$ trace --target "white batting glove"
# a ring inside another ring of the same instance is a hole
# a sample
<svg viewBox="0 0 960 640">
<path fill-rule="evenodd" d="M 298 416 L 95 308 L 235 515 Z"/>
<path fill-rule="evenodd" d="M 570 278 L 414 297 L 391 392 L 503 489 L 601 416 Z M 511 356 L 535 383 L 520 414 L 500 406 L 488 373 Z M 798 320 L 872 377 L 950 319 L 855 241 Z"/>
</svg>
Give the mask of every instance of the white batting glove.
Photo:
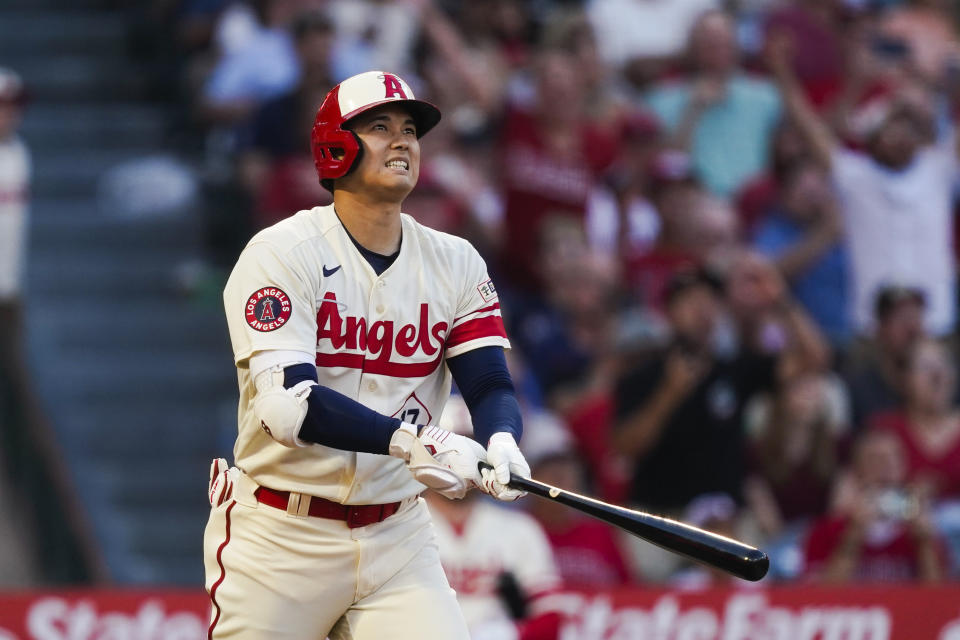
<svg viewBox="0 0 960 640">
<path fill-rule="evenodd" d="M 469 438 L 432 426 L 425 427 L 417 438 L 417 426 L 403 422 L 401 427 L 394 432 L 389 449 L 390 455 L 405 460 L 416 480 L 450 499 L 462 499 L 471 488 L 480 486 L 481 479 L 477 463 L 485 459 L 485 451 L 480 444 Z"/>
<path fill-rule="evenodd" d="M 230 466 L 224 458 L 217 458 L 212 461 L 209 474 L 208 499 L 211 507 L 218 507 L 232 497 L 234 481 L 230 473 Z"/>
<path fill-rule="evenodd" d="M 529 478 L 531 474 L 529 466 L 521 452 L 512 434 L 505 432 L 497 432 L 489 440 L 487 451 L 487 462 L 494 468 L 484 469 L 481 475 L 481 487 L 487 493 L 502 501 L 513 501 L 525 495 L 525 492 L 507 487 L 511 474 L 516 476 Z"/>
</svg>

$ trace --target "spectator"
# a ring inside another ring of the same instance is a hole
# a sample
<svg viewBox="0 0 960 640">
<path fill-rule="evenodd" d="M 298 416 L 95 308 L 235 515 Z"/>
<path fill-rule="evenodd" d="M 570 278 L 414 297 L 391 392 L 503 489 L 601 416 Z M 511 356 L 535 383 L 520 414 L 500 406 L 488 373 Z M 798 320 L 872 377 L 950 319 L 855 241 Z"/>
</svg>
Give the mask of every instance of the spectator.
<svg viewBox="0 0 960 640">
<path fill-rule="evenodd" d="M 853 414 L 853 426 L 858 430 L 864 427 L 868 417 L 878 412 L 898 409 L 903 406 L 903 392 L 909 356 L 915 346 L 924 336 L 923 319 L 926 302 L 923 292 L 919 289 L 888 286 L 878 292 L 874 305 L 874 315 L 876 319 L 876 330 L 871 337 L 863 339 L 853 348 L 844 365 L 844 377 L 850 390 Z"/>
<path fill-rule="evenodd" d="M 533 54 L 531 48 L 536 31 L 534 20 L 534 13 L 524 0 L 481 0 L 476 2 L 456 3 L 458 24 L 465 37 L 473 44 L 487 43 L 498 49 L 500 57 L 506 62 L 509 69 L 517 70 L 528 65 Z"/>
<path fill-rule="evenodd" d="M 831 194 L 828 179 L 824 171 L 812 161 L 804 160 L 798 162 L 784 173 L 781 195 L 776 206 L 757 229 L 754 244 L 759 251 L 772 259 L 789 283 L 794 296 L 807 310 L 834 345 L 842 346 L 850 338 L 847 291 L 847 256 L 841 241 L 841 230 L 837 205 Z"/>
<path fill-rule="evenodd" d="M 851 265 L 854 330 L 862 333 L 872 330 L 871 302 L 880 286 L 888 282 L 906 285 L 924 290 L 928 303 L 925 321 L 928 330 L 939 336 L 952 331 L 955 321 L 956 278 L 952 246 L 952 185 L 957 165 L 954 132 L 944 130 L 934 145 L 926 142 L 933 126 L 928 95 L 901 92 L 880 105 L 868 128 L 866 153 L 844 149 L 828 126 L 816 115 L 805 98 L 790 67 L 790 42 L 784 38 L 773 38 L 769 51 L 769 63 L 777 77 L 789 110 L 818 161 L 828 168 L 839 198 Z"/>
<path fill-rule="evenodd" d="M 611 527 L 556 502 L 544 500 L 534 500 L 527 503 L 529 511 L 542 526 L 551 545 L 564 586 L 568 588 L 596 589 L 622 586 L 631 582 L 627 560 Z M 578 493 L 585 493 L 585 488 L 582 463 L 569 434 L 561 424 L 554 423 L 553 427 L 525 433 L 523 448 L 534 477 L 543 482 Z"/>
<path fill-rule="evenodd" d="M 254 202 L 254 231 L 270 225 L 293 212 L 328 203 L 331 195 L 317 181 L 309 137 L 303 133 L 311 128 L 318 107 L 333 83 L 330 68 L 330 51 L 334 35 L 331 22 L 323 12 L 310 12 L 297 15 L 291 26 L 301 75 L 297 87 L 268 101 L 257 110 L 246 135 L 247 141 L 238 162 L 238 170 L 242 184 Z"/>
<path fill-rule="evenodd" d="M 593 26 L 584 12 L 576 9 L 558 9 L 546 20 L 541 33 L 541 45 L 550 48 L 555 48 L 568 52 L 579 68 L 578 74 L 587 83 L 586 114 L 598 128 L 607 128 L 610 135 L 618 136 L 625 120 L 632 117 L 633 110 L 614 81 L 614 70 L 602 60 L 599 50 L 600 46 Z"/>
<path fill-rule="evenodd" d="M 789 119 L 782 119 L 773 134 L 767 163 L 762 172 L 745 183 L 735 197 L 736 205 L 744 237 L 752 237 L 763 218 L 777 204 L 782 181 L 789 168 L 807 156 L 806 142 Z"/>
<path fill-rule="evenodd" d="M 591 246 L 598 250 L 625 258 L 632 255 L 641 255 L 652 249 L 660 231 L 660 217 L 650 199 L 651 177 L 648 171 L 658 150 L 659 138 L 659 126 L 652 115 L 638 111 L 622 118 L 620 134 L 621 149 L 614 163 L 605 174 L 603 183 L 590 195 L 587 213 L 587 231 Z"/>
<path fill-rule="evenodd" d="M 334 78 L 341 79 L 374 69 L 384 69 L 407 76 L 411 65 L 411 53 L 419 32 L 419 1 L 399 0 L 330 0 L 327 7 L 337 35 L 332 61 Z"/>
<path fill-rule="evenodd" d="M 640 2 L 633 0 L 596 0 L 589 5 L 589 16 L 597 34 L 602 57 L 609 65 L 619 69 L 638 61 L 651 60 L 666 62 L 678 57 L 683 52 L 686 35 L 697 19 L 704 11 L 717 8 L 721 3 L 717 0 L 647 0 Z"/>
<path fill-rule="evenodd" d="M 502 161 L 499 177 L 504 195 L 504 238 L 501 263 L 515 285 L 528 291 L 543 283 L 537 276 L 536 253 L 529 250 L 536 246 L 545 224 L 551 220 L 565 217 L 583 227 L 588 197 L 599 175 L 612 161 L 616 153 L 616 141 L 589 123 L 583 109 L 585 94 L 583 80 L 577 73 L 578 68 L 569 54 L 554 50 L 542 51 L 536 63 L 536 98 L 532 108 L 517 106 L 509 108 L 502 126 L 499 148 L 495 152 Z"/>
<path fill-rule="evenodd" d="M 678 273 L 670 280 L 666 293 L 666 312 L 674 333 L 674 342 L 665 353 L 629 372 L 619 381 L 616 393 L 616 424 L 613 436 L 614 447 L 636 460 L 635 472 L 631 500 L 642 505 L 677 510 L 702 491 L 701 486 L 718 483 L 726 487 L 738 488 L 737 463 L 723 462 L 726 473 L 716 474 L 716 463 L 730 453 L 740 455 L 739 438 L 732 437 L 737 420 L 728 421 L 736 406 L 723 406 L 719 416 L 710 411 L 706 396 L 710 381 L 708 377 L 719 378 L 722 374 L 712 352 L 712 340 L 722 311 L 719 285 L 702 272 L 686 270 Z M 723 446 L 722 452 L 715 448 L 716 442 L 705 442 L 698 433 L 689 433 L 701 429 L 708 437 L 713 433 Z M 728 402 L 736 399 L 733 385 L 722 385 Z M 750 387 L 765 376 L 749 377 Z"/>
<path fill-rule="evenodd" d="M 656 242 L 648 252 L 628 252 L 625 256 L 625 281 L 631 293 L 647 306 L 659 309 L 662 305 L 664 288 L 674 273 L 679 269 L 706 263 L 716 259 L 735 243 L 737 234 L 736 217 L 726 202 L 705 194 L 694 177 L 689 157 L 683 152 L 668 150 L 654 155 L 649 167 L 650 179 L 649 191 L 651 202 L 656 210 L 658 226 Z"/>
<path fill-rule="evenodd" d="M 788 33 L 797 44 L 797 54 L 792 61 L 794 71 L 810 102 L 821 110 L 827 109 L 840 92 L 844 84 L 843 75 L 844 44 L 842 31 L 840 27 L 840 6 L 836 0 L 793 0 L 771 11 L 764 26 L 766 34 Z"/>
<path fill-rule="evenodd" d="M 899 439 L 906 456 L 906 478 L 910 483 L 926 485 L 934 499 L 960 499 L 960 412 L 955 401 L 957 379 L 956 364 L 949 350 L 937 341 L 927 338 L 916 343 L 910 352 L 904 373 L 904 407 L 900 410 L 875 415 L 869 422 L 873 428 L 889 430 Z"/>
<path fill-rule="evenodd" d="M 857 444 L 850 473 L 838 480 L 835 494 L 833 512 L 823 517 L 814 524 L 806 542 L 806 575 L 813 580 L 834 583 L 867 582 L 900 582 L 910 580 L 936 582 L 942 578 L 945 566 L 944 549 L 932 523 L 928 501 L 923 492 L 906 485 L 906 462 L 899 440 L 889 432 L 880 430 L 866 433 Z"/>
<path fill-rule="evenodd" d="M 745 495 L 752 512 L 766 536 L 774 538 L 817 517 L 826 511 L 830 489 L 837 470 L 843 441 L 848 436 L 849 414 L 843 387 L 835 377 L 814 374 L 808 374 L 779 384 L 775 393 L 758 396 L 749 404 L 745 414 L 750 472 Z"/>
<path fill-rule="evenodd" d="M 932 86 L 942 86 L 948 73 L 955 72 L 960 61 L 960 46 L 955 29 L 955 12 L 952 17 L 950 3 L 940 0 L 910 0 L 884 14 L 879 25 L 879 34 L 889 46 L 895 46 L 902 51 L 910 70 Z"/>
<path fill-rule="evenodd" d="M 423 61 L 423 73 L 438 107 L 449 116 L 450 127 L 457 136 L 478 141 L 491 135 L 495 118 L 499 116 L 505 102 L 510 70 L 508 55 L 502 48 L 489 22 L 493 19 L 490 15 L 476 15 L 477 7 L 483 8 L 483 2 L 465 3 L 459 7 L 461 23 L 466 29 L 458 29 L 456 22 L 430 0 L 425 0 L 421 11 L 423 34 L 431 53 Z"/>
<path fill-rule="evenodd" d="M 577 390 L 592 383 L 591 378 L 599 362 L 610 350 L 609 340 L 615 323 L 614 307 L 615 267 L 609 258 L 591 251 L 587 245 L 583 229 L 573 221 L 561 218 L 545 223 L 538 260 L 545 285 L 541 295 L 524 296 L 511 301 L 511 334 L 542 389 L 548 405 L 562 413 L 573 401 L 561 396 L 579 396 Z"/>
<path fill-rule="evenodd" d="M 229 128 L 239 125 L 251 117 L 258 106 L 267 100 L 280 95 L 294 87 L 299 78 L 300 70 L 294 45 L 288 27 L 300 3 L 295 0 L 256 0 L 253 4 L 259 24 L 256 31 L 243 40 L 243 45 L 224 50 L 202 90 L 197 113 L 204 122 Z"/>
<path fill-rule="evenodd" d="M 726 301 L 736 328 L 740 349 L 760 354 L 779 354 L 777 375 L 780 381 L 807 373 L 824 371 L 830 364 L 831 355 L 829 347 L 816 325 L 805 311 L 792 298 L 780 273 L 771 262 L 754 252 L 742 251 L 730 258 L 726 274 Z"/>
<path fill-rule="evenodd" d="M 676 512 L 699 494 L 721 491 L 741 501 L 745 467 L 742 419 L 744 404 L 754 393 L 770 388 L 777 380 L 826 367 L 826 351 L 818 332 L 800 308 L 792 303 L 775 269 L 754 255 L 738 258 L 729 273 L 725 298 L 742 327 L 742 346 L 736 351 L 721 352 L 716 343 L 725 301 L 717 283 L 700 270 L 676 274 L 667 291 L 666 313 L 674 332 L 673 342 L 661 355 L 628 371 L 618 382 L 616 397 L 616 426 L 613 436 L 614 447 L 635 460 L 632 500 L 644 506 Z"/>
<path fill-rule="evenodd" d="M 424 186 L 427 190 L 428 207 L 424 209 L 421 202 L 413 203 L 409 209 L 419 217 L 432 211 L 430 219 L 439 224 L 436 228 L 468 237 L 485 254 L 494 254 L 502 238 L 503 206 L 499 191 L 491 176 L 494 172 L 488 149 L 496 134 L 495 127 L 504 107 L 510 74 L 510 56 L 504 49 L 496 27 L 497 17 L 477 12 L 485 3 L 469 3 L 459 6 L 457 16 L 465 28 L 458 30 L 457 23 L 432 1 L 424 1 L 421 11 L 424 42 L 429 53 L 422 58 L 423 74 L 435 102 L 444 113 L 450 114 L 448 126 L 439 129 L 429 143 L 435 147 L 428 162 L 421 167 L 421 186 L 411 197 L 422 200 Z M 510 2 L 498 3 L 500 20 L 510 21 Z"/>
<path fill-rule="evenodd" d="M 692 72 L 689 77 L 678 81 L 669 80 L 659 83 L 646 96 L 647 102 L 670 133 L 672 145 L 690 153 L 698 176 L 709 190 L 723 196 L 732 195 L 751 177 L 760 172 L 765 163 L 772 133 L 779 119 L 781 105 L 776 89 L 766 80 L 748 77 L 738 70 L 739 56 L 732 20 L 724 12 L 712 11 L 700 17 L 690 33 L 688 54 Z"/>
<path fill-rule="evenodd" d="M 451 587 L 455 589 L 472 637 L 517 638 L 516 619 L 526 617 L 530 601 L 558 587 L 560 582 L 550 545 L 541 528 L 532 517 L 522 512 L 501 507 L 485 500 L 474 491 L 461 500 L 446 500 L 430 493 L 427 497 L 437 537 L 441 561 Z M 459 396 L 451 396 L 439 422 L 440 427 L 465 435 L 473 433 L 468 407 Z"/>
</svg>

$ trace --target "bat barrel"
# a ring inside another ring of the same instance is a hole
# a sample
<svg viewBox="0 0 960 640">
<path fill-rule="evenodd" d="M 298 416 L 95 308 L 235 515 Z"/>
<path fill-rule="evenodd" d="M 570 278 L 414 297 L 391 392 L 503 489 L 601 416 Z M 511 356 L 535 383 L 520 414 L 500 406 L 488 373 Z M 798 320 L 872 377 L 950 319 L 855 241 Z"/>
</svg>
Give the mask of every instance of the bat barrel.
<svg viewBox="0 0 960 640">
<path fill-rule="evenodd" d="M 723 570 L 735 576 L 750 581 L 758 581 L 765 576 L 769 568 L 769 559 L 763 551 L 740 542 L 690 525 L 657 516 L 612 505 L 554 487 L 529 478 L 511 477 L 510 486 L 517 489 L 559 502 L 593 516 L 670 551 Z"/>
</svg>

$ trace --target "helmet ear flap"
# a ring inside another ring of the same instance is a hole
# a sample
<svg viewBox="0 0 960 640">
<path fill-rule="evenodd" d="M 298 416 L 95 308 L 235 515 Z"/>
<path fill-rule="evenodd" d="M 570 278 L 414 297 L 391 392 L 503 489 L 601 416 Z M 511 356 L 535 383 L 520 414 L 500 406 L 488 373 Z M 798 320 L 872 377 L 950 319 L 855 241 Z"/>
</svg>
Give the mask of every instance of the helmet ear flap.
<svg viewBox="0 0 960 640">
<path fill-rule="evenodd" d="M 326 131 L 321 140 L 321 128 L 315 125 L 313 133 L 313 153 L 316 167 L 322 187 L 333 193 L 333 179 L 344 177 L 356 168 L 362 159 L 363 153 L 363 145 L 359 136 L 351 130 L 344 130 Z"/>
<path fill-rule="evenodd" d="M 339 178 L 347 174 L 354 166 L 361 153 L 362 147 L 359 137 L 353 132 L 325 126 L 319 124 L 314 127 L 312 134 L 312 150 L 318 175 L 324 178 Z"/>
<path fill-rule="evenodd" d="M 346 175 L 353 171 L 360 163 L 364 154 L 364 146 L 358 134 L 351 130 L 348 131 L 354 138 L 356 142 L 357 152 L 352 162 L 346 171 L 344 175 Z"/>
</svg>

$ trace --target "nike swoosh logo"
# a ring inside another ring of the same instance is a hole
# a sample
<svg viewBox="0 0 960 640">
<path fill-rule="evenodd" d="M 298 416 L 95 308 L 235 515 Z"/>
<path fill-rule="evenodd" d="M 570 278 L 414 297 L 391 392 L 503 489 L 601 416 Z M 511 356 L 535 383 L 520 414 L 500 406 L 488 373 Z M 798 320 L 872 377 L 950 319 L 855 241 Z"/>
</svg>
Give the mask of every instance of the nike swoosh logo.
<svg viewBox="0 0 960 640">
<path fill-rule="evenodd" d="M 324 277 L 330 277 L 339 270 L 340 270 L 342 265 L 339 265 L 330 269 L 323 265 L 322 270 Z"/>
</svg>

